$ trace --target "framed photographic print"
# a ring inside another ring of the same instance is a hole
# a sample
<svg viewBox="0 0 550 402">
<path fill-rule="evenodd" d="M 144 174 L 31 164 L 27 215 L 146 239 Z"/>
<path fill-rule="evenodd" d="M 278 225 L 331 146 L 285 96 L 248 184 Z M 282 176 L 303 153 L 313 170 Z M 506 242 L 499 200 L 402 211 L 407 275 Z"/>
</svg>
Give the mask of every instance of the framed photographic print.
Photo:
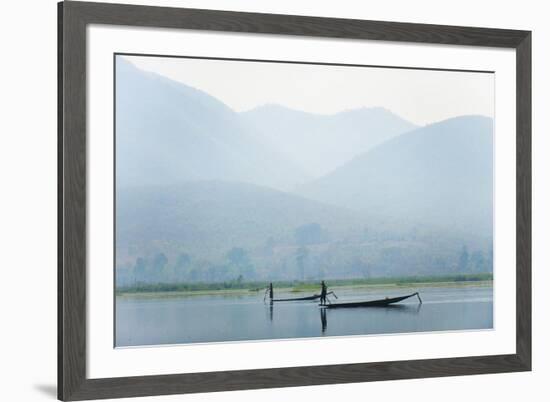
<svg viewBox="0 0 550 402">
<path fill-rule="evenodd" d="M 526 31 L 64 1 L 59 6 L 59 292 L 58 397 L 63 400 L 76 400 L 388 380 L 531 370 L 531 33 Z"/>
</svg>

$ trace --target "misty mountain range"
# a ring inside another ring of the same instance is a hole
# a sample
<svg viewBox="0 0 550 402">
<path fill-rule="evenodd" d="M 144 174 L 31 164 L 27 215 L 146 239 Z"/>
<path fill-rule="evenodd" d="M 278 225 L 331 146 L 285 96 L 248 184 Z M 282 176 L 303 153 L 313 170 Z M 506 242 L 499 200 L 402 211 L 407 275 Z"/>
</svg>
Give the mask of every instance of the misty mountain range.
<svg viewBox="0 0 550 402">
<path fill-rule="evenodd" d="M 457 269 L 453 261 L 459 248 L 467 244 L 486 253 L 492 242 L 492 182 L 493 178 L 492 119 L 480 116 L 461 116 L 420 128 L 383 108 L 363 108 L 326 116 L 297 111 L 278 105 L 267 105 L 242 113 L 235 112 L 220 101 L 204 92 L 155 74 L 142 71 L 118 56 L 116 83 L 116 164 L 117 268 L 130 269 L 136 258 L 151 258 L 159 253 L 173 259 L 186 255 L 195 256 L 197 265 L 214 272 L 227 272 L 223 262 L 228 249 L 243 249 L 247 254 L 245 271 L 252 276 L 249 265 L 256 266 L 254 277 L 295 277 L 296 265 L 312 275 L 339 276 L 408 274 L 430 273 Z M 314 241 L 304 245 L 296 238 L 300 229 L 309 230 Z M 206 278 L 195 273 L 195 280 L 228 279 L 222 273 Z M 305 250 L 306 262 L 297 263 L 297 250 Z"/>
<path fill-rule="evenodd" d="M 204 92 L 155 74 L 140 70 L 121 58 L 117 58 L 116 109 L 117 185 L 128 186 L 170 183 L 191 180 L 221 180 L 242 181 L 287 190 L 327 173 L 359 154 L 384 141 L 415 128 L 413 124 L 382 108 L 365 108 L 343 112 L 328 116 L 297 111 L 276 105 L 266 105 L 244 113 L 236 113 L 220 101 Z"/>
</svg>

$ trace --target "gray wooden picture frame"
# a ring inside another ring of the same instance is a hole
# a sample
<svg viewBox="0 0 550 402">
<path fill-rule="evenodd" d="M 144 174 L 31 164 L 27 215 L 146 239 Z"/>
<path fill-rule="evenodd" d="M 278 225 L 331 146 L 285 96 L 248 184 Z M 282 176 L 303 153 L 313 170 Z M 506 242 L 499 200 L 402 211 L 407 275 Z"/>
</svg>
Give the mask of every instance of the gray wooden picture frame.
<svg viewBox="0 0 550 402">
<path fill-rule="evenodd" d="M 62 400 L 76 400 L 283 387 L 510 372 L 530 371 L 531 365 L 531 31 L 526 31 L 312 17 L 111 4 L 76 2 L 60 2 L 58 6 L 58 398 Z M 516 138 L 517 148 L 516 203 L 517 207 L 516 306 L 516 354 L 316 366 L 114 378 L 88 379 L 86 375 L 86 183 L 86 27 L 90 24 L 100 24 L 304 36 L 508 48 L 516 50 Z"/>
</svg>

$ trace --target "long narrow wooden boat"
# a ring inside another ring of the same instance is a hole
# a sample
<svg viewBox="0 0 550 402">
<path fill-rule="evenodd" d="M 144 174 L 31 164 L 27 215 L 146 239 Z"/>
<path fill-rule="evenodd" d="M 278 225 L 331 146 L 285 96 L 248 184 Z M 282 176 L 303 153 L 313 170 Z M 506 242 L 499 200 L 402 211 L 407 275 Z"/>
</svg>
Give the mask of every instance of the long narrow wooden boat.
<svg viewBox="0 0 550 402">
<path fill-rule="evenodd" d="M 275 299 L 270 300 L 273 302 L 298 301 L 311 301 L 320 299 L 320 295 L 314 295 L 310 296 L 297 298 L 291 298 Z"/>
<path fill-rule="evenodd" d="M 385 307 L 412 297 L 417 296 L 421 304 L 422 301 L 418 292 L 414 293 L 409 295 L 391 298 L 387 298 L 383 299 L 368 301 L 355 302 L 341 303 L 336 303 L 324 305 L 323 307 L 330 308 L 346 308 L 369 307 Z"/>
</svg>

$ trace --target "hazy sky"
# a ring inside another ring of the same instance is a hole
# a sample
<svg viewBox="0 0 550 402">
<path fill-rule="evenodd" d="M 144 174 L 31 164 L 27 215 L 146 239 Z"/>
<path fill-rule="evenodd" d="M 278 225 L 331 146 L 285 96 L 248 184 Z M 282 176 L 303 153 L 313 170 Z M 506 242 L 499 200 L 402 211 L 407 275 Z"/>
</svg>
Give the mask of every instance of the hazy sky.
<svg viewBox="0 0 550 402">
<path fill-rule="evenodd" d="M 384 107 L 412 122 L 421 125 L 460 115 L 477 114 L 494 117 L 494 76 L 490 73 L 475 73 L 363 67 L 331 66 L 240 61 L 207 60 L 153 57 L 123 56 L 141 69 L 154 72 L 204 91 L 220 100 L 236 111 L 244 111 L 266 104 L 279 104 L 294 109 L 321 114 L 331 114 L 346 110 L 364 107 Z"/>
</svg>

